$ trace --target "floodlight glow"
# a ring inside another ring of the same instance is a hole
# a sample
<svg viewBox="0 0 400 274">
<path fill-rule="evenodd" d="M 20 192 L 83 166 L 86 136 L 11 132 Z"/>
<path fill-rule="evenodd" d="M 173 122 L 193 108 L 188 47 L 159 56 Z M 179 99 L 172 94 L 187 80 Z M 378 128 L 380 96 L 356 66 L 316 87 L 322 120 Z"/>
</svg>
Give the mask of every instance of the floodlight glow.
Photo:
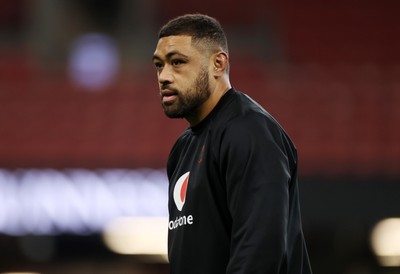
<svg viewBox="0 0 400 274">
<path fill-rule="evenodd" d="M 165 170 L 140 169 L 136 170 L 86 170 L 80 169 L 62 170 L 32 170 L 34 169 L 10 171 L 0 169 L 0 199 L 2 203 L 0 209 L 0 233 L 16 236 L 27 235 L 57 235 L 63 233 L 69 233 L 83 235 L 102 232 L 104 227 L 109 221 L 122 216 L 136 217 L 140 216 L 153 217 L 167 216 L 167 196 L 168 183 Z"/>
<path fill-rule="evenodd" d="M 374 252 L 378 259 L 379 263 L 383 266 L 389 266 L 391 267 L 400 266 L 400 218 L 389 218 L 383 220 L 376 224 L 372 231 L 371 236 L 371 244 Z"/>
<path fill-rule="evenodd" d="M 114 252 L 119 254 L 132 255 L 159 255 L 166 258 L 167 250 L 167 246 L 168 218 L 142 217 L 137 217 L 133 218 L 119 218 L 112 221 L 105 228 L 103 235 L 103 239 L 108 248 Z"/>
<path fill-rule="evenodd" d="M 70 54 L 70 64 L 69 69 L 72 80 L 77 84 L 89 90 L 100 90 L 109 86 L 113 82 L 118 71 L 119 63 L 119 59 L 117 47 L 115 41 L 110 37 L 101 33 L 90 33 L 82 36 L 75 40 L 72 46 Z"/>
</svg>

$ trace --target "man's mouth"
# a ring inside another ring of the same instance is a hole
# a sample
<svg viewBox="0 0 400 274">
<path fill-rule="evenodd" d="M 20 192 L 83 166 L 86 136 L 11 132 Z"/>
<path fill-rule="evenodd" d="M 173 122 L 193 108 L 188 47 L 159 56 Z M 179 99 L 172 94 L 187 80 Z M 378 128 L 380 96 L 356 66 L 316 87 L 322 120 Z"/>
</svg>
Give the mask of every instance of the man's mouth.
<svg viewBox="0 0 400 274">
<path fill-rule="evenodd" d="M 173 90 L 165 89 L 166 90 L 162 90 L 161 93 L 162 103 L 170 103 L 174 100 L 175 100 L 178 95 L 178 93 L 177 92 Z"/>
</svg>

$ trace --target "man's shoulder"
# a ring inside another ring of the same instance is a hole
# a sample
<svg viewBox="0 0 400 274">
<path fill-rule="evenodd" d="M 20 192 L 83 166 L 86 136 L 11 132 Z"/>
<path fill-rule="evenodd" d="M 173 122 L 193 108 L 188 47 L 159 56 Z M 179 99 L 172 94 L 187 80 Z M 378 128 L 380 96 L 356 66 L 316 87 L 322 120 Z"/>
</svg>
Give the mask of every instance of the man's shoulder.
<svg viewBox="0 0 400 274">
<path fill-rule="evenodd" d="M 262 106 L 248 95 L 244 93 L 236 90 L 228 104 L 225 105 L 225 106 L 216 117 L 216 126 L 227 129 L 229 128 L 233 130 L 243 128 L 243 129 L 255 127 L 265 127 L 280 128 L 280 126 L 276 119 Z"/>
<path fill-rule="evenodd" d="M 212 132 L 213 132 L 212 140 L 219 140 L 216 144 L 230 143 L 243 144 L 247 142 L 259 142 L 263 143 L 268 142 L 277 143 L 288 142 L 292 143 L 289 137 L 283 128 L 279 123 L 267 110 L 245 93 L 239 92 L 235 92 L 235 95 L 230 102 L 219 114 L 213 126 Z"/>
</svg>

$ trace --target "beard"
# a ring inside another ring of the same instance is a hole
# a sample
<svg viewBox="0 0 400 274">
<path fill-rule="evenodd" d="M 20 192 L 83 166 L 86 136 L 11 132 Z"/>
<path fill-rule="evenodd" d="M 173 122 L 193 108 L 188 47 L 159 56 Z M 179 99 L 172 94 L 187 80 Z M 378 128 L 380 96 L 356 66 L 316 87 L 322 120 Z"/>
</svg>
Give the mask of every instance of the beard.
<svg viewBox="0 0 400 274">
<path fill-rule="evenodd" d="M 190 116 L 196 115 L 199 107 L 210 97 L 211 93 L 209 85 L 209 74 L 207 69 L 203 68 L 196 79 L 193 86 L 189 88 L 184 92 L 180 92 L 179 90 L 175 89 L 174 90 L 177 94 L 177 98 L 175 102 L 171 104 L 162 104 L 163 109 L 166 116 L 170 118 L 184 118 Z"/>
</svg>

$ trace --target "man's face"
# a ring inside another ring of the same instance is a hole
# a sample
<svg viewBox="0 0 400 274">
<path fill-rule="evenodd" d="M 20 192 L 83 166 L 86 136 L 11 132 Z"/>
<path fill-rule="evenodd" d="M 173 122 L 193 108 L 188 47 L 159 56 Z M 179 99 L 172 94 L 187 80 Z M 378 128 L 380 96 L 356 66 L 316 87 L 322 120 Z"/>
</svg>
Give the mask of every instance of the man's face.
<svg viewBox="0 0 400 274">
<path fill-rule="evenodd" d="M 182 118 L 195 117 L 198 113 L 201 106 L 211 95 L 209 83 L 208 60 L 199 48 L 192 45 L 191 36 L 181 36 L 170 36 L 161 38 L 158 43 L 153 58 L 153 62 L 156 66 L 162 106 L 166 115 L 171 118 Z"/>
</svg>

